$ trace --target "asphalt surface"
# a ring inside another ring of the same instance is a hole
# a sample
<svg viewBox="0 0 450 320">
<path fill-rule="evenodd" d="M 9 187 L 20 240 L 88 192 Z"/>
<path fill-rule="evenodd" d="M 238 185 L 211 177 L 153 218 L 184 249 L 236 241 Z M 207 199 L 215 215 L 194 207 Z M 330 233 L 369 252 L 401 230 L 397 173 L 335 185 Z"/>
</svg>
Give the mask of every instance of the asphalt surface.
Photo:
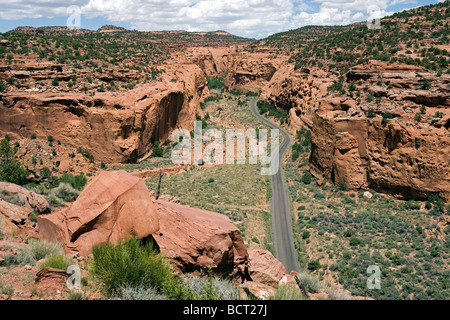
<svg viewBox="0 0 450 320">
<path fill-rule="evenodd" d="M 298 260 L 298 255 L 294 243 L 290 205 L 283 173 L 282 165 L 282 159 L 292 142 L 292 140 L 288 133 L 278 126 L 260 115 L 257 109 L 256 100 L 251 100 L 250 105 L 251 110 L 254 116 L 272 128 L 280 130 L 280 134 L 284 137 L 280 147 L 280 169 L 276 174 L 271 176 L 272 190 L 272 201 L 271 205 L 274 242 L 275 251 L 277 259 L 282 262 L 286 269 L 287 273 L 294 271 L 300 272 L 300 268 Z"/>
</svg>

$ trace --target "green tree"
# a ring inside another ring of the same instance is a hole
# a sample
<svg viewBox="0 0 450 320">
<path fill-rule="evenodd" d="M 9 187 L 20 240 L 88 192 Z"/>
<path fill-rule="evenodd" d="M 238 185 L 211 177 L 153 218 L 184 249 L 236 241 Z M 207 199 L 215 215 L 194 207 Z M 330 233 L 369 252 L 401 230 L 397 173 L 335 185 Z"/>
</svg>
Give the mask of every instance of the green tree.
<svg viewBox="0 0 450 320">
<path fill-rule="evenodd" d="M 0 144 L 0 181 L 10 182 L 15 184 L 22 185 L 26 184 L 29 171 L 23 167 L 21 163 L 14 158 L 17 152 L 17 148 L 11 148 L 10 142 L 6 139 L 3 139 Z"/>
<path fill-rule="evenodd" d="M 7 85 L 4 81 L 0 81 L 0 93 L 4 92 L 6 90 L 7 86 Z"/>
<path fill-rule="evenodd" d="M 308 185 L 311 184 L 312 180 L 312 176 L 309 172 L 305 172 L 305 173 L 302 178 L 302 181 L 303 183 Z"/>
</svg>

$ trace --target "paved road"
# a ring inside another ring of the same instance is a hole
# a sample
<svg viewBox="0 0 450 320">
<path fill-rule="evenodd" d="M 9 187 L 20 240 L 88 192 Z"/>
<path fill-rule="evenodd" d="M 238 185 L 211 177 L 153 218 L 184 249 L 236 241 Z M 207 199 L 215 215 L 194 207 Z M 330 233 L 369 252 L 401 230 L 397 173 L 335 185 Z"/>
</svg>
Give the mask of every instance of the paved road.
<svg viewBox="0 0 450 320">
<path fill-rule="evenodd" d="M 272 215 L 272 221 L 274 237 L 274 244 L 277 259 L 281 261 L 285 267 L 287 272 L 295 271 L 300 272 L 300 267 L 298 261 L 298 255 L 294 245 L 294 241 L 291 216 L 290 205 L 283 173 L 281 159 L 292 143 L 292 140 L 288 133 L 281 128 L 260 115 L 257 109 L 256 100 L 252 100 L 250 103 L 251 110 L 254 116 L 272 128 L 280 130 L 280 132 L 283 137 L 283 141 L 280 145 L 280 169 L 277 174 L 276 174 L 271 177 L 272 187 L 272 201 L 271 205 Z"/>
</svg>

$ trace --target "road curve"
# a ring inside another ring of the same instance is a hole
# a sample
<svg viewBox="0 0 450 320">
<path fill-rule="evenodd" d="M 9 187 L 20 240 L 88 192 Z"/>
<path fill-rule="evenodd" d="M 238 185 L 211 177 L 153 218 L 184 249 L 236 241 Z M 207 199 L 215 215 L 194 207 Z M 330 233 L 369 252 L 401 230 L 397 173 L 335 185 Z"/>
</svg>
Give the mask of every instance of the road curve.
<svg viewBox="0 0 450 320">
<path fill-rule="evenodd" d="M 294 271 L 300 272 L 300 268 L 298 260 L 298 255 L 294 243 L 290 205 L 283 173 L 282 164 L 282 159 L 292 142 L 292 140 L 288 133 L 280 127 L 260 115 L 257 109 L 256 100 L 250 100 L 250 107 L 252 114 L 261 121 L 274 129 L 278 129 L 283 137 L 283 141 L 280 145 L 280 171 L 271 177 L 272 189 L 272 201 L 271 206 L 274 243 L 276 258 L 282 262 L 286 269 L 287 273 Z"/>
</svg>

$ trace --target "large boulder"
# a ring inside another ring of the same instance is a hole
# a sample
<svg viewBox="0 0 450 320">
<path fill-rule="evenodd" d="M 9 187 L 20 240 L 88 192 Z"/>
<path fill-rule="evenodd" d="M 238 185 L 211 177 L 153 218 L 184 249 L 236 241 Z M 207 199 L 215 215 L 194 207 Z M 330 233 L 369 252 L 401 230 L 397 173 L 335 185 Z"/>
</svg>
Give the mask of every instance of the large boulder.
<svg viewBox="0 0 450 320">
<path fill-rule="evenodd" d="M 243 276 L 247 273 L 248 254 L 240 230 L 233 224 L 229 218 L 221 214 L 188 207 L 173 203 L 162 201 L 157 201 L 157 210 L 160 221 L 160 231 L 153 236 L 162 254 L 169 258 L 178 271 L 185 273 L 196 273 L 210 269 L 216 273 L 225 275 L 236 274 Z"/>
<path fill-rule="evenodd" d="M 6 220 L 11 222 L 16 225 L 23 225 L 31 212 L 29 209 L 9 203 L 5 201 L 0 200 L 0 215 L 3 219 L 1 220 Z"/>
<path fill-rule="evenodd" d="M 0 192 L 4 192 L 8 194 L 9 197 L 14 197 L 20 200 L 24 204 L 23 206 L 33 211 L 40 213 L 45 213 L 50 212 L 50 206 L 47 200 L 42 196 L 38 194 L 20 186 L 10 183 L 4 182 L 0 182 Z"/>
<path fill-rule="evenodd" d="M 261 283 L 273 287 L 277 287 L 284 276 L 285 276 L 286 270 L 282 263 L 273 256 L 270 252 L 266 250 L 257 249 L 253 249 L 248 251 L 249 255 L 249 274 L 252 280 L 256 282 Z"/>
<path fill-rule="evenodd" d="M 67 253 L 79 253 L 82 257 L 90 254 L 94 245 L 108 242 L 117 244 L 131 237 L 142 239 L 147 237 L 159 230 L 159 219 L 150 194 L 143 180 L 133 176 L 124 171 L 113 171 L 102 173 L 90 182 L 71 207 L 51 215 L 37 217 L 40 238 L 60 243 L 64 246 Z"/>
</svg>

